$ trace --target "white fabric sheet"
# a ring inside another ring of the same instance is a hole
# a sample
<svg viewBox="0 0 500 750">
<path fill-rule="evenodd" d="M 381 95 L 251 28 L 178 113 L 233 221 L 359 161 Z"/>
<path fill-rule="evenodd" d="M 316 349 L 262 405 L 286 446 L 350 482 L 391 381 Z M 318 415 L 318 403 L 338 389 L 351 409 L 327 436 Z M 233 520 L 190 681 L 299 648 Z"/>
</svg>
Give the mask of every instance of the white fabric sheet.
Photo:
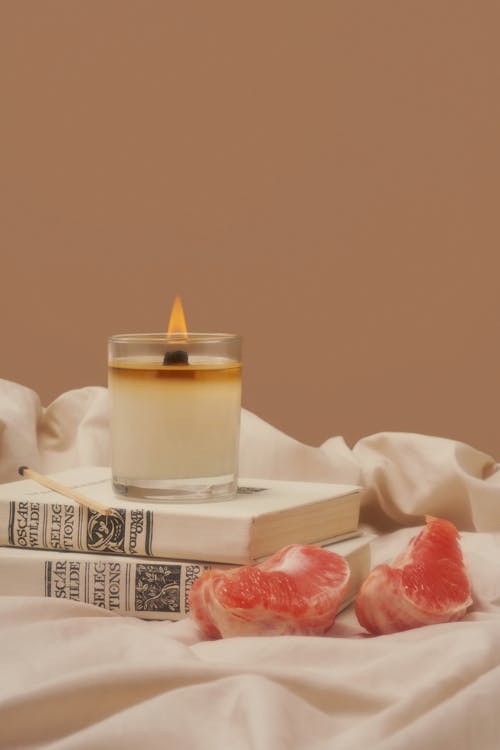
<svg viewBox="0 0 500 750">
<path fill-rule="evenodd" d="M 144 621 L 120 617 L 91 606 L 62 600 L 0 597 L 0 747 L 84 750 L 111 748 L 241 749 L 374 750 L 500 749 L 500 507 L 500 468 L 493 458 L 472 447 L 455 441 L 422 435 L 386 433 L 366 437 L 350 449 L 341 437 L 333 437 L 318 448 L 304 446 L 247 411 L 243 412 L 240 471 L 247 476 L 361 482 L 368 488 L 362 510 L 362 523 L 375 532 L 373 564 L 392 558 L 418 530 L 427 513 L 453 520 L 462 532 L 462 544 L 473 587 L 474 605 L 462 621 L 378 637 L 368 636 L 357 623 L 352 606 L 341 614 L 326 637 L 265 637 L 202 641 L 190 619 L 175 623 Z M 0 380 L 0 481 L 12 481 L 21 463 L 45 473 L 77 465 L 110 463 L 106 389 L 91 387 L 66 393 L 45 409 L 34 392 L 14 383 Z"/>
</svg>

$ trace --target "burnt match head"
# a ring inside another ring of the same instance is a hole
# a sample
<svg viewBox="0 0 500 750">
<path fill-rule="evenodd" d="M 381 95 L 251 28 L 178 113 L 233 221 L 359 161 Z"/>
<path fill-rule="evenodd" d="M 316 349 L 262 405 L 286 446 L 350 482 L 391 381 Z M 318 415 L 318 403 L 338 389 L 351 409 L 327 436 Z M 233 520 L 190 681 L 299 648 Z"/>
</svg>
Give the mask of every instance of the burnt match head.
<svg viewBox="0 0 500 750">
<path fill-rule="evenodd" d="M 181 350 L 175 350 L 170 352 L 166 352 L 164 356 L 163 363 L 165 365 L 188 364 L 188 352 Z"/>
<path fill-rule="evenodd" d="M 22 477 L 24 474 L 25 470 L 29 469 L 28 468 L 27 466 L 21 466 L 18 468 L 18 472 Z"/>
</svg>

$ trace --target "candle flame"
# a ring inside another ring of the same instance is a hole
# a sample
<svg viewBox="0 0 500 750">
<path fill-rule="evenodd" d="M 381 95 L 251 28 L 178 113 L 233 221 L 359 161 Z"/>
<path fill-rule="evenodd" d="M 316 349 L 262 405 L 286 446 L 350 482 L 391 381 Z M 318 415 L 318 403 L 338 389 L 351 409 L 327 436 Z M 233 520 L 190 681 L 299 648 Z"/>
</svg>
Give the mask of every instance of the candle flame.
<svg viewBox="0 0 500 750">
<path fill-rule="evenodd" d="M 173 304 L 168 325 L 168 329 L 167 334 L 170 335 L 172 334 L 177 335 L 177 334 L 184 335 L 187 333 L 187 327 L 183 308 L 180 296 L 176 294 Z"/>
</svg>

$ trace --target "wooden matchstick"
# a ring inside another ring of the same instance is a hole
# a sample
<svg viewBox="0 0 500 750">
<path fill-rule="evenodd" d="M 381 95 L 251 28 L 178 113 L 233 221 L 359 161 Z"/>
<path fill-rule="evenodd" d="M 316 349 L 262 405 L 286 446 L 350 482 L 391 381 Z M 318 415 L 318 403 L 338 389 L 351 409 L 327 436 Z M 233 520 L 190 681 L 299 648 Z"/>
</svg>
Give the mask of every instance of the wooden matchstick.
<svg viewBox="0 0 500 750">
<path fill-rule="evenodd" d="M 22 476 L 31 479 L 39 484 L 60 494 L 74 500 L 79 504 L 84 506 L 101 514 L 108 515 L 113 511 L 111 509 L 71 488 L 65 486 L 46 476 L 40 474 L 30 469 L 26 466 L 22 466 L 18 468 L 18 473 Z"/>
</svg>

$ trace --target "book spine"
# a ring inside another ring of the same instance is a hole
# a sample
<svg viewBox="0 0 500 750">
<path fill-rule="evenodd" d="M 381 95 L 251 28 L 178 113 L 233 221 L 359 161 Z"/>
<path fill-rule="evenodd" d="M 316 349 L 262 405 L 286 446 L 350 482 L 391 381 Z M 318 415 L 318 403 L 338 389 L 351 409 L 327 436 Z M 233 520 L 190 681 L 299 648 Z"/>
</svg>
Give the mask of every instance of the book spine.
<svg viewBox="0 0 500 750">
<path fill-rule="evenodd" d="M 8 502 L 8 517 L 5 524 L 1 522 L 0 537 L 0 544 L 19 548 L 82 552 L 87 552 L 145 556 L 152 556 L 154 514 L 151 510 L 114 508 L 109 515 L 100 514 L 85 507 L 74 504 L 37 502 L 25 500 L 17 500 Z M 161 554 L 161 549 L 155 555 Z"/>
<path fill-rule="evenodd" d="M 35 550 L 47 550 L 147 557 L 155 559 L 163 557 L 182 560 L 191 559 L 200 559 L 219 562 L 223 564 L 244 564 L 252 562 L 248 545 L 249 523 L 245 520 L 231 519 L 230 524 L 224 527 L 225 543 L 220 545 L 220 534 L 221 522 L 216 518 L 203 520 L 203 535 L 196 523 L 184 523 L 182 518 L 169 517 L 153 510 L 132 506 L 124 508 L 111 508 L 109 514 L 102 514 L 75 503 L 57 503 L 18 499 L 0 504 L 0 546 L 5 546 Z"/>
<path fill-rule="evenodd" d="M 180 620 L 189 613 L 189 592 L 195 581 L 207 570 L 216 569 L 228 570 L 238 566 L 200 561 L 119 557 L 108 555 L 103 555 L 0 548 L 0 596 L 13 596 L 50 597 L 90 604 L 106 609 L 117 614 L 151 620 Z M 349 565 L 350 575 L 348 587 L 339 611 L 345 608 L 356 595 L 371 566 L 370 547 L 368 542 L 361 539 L 346 543 L 340 542 L 327 548 L 344 556 Z"/>
<path fill-rule="evenodd" d="M 2 571 L 0 577 L 0 595 L 55 597 L 95 605 L 121 615 L 135 616 L 144 619 L 167 620 L 177 620 L 186 616 L 189 610 L 188 599 L 190 588 L 203 572 L 213 567 L 211 563 L 183 561 L 159 561 L 122 559 L 108 556 L 60 554 L 56 557 L 53 553 L 28 552 L 29 557 L 23 559 L 19 556 L 1 556 Z"/>
</svg>

